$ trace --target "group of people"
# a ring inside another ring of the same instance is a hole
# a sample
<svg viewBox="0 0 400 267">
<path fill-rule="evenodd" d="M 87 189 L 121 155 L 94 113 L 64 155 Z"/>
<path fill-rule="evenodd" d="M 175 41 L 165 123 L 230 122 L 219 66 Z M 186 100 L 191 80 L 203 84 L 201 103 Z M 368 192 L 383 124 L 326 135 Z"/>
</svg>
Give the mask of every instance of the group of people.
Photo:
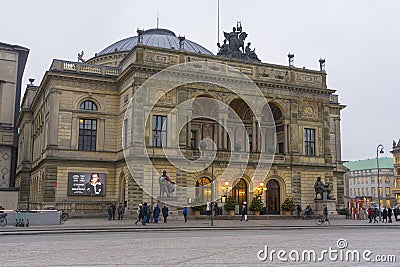
<svg viewBox="0 0 400 267">
<path fill-rule="evenodd" d="M 137 210 L 138 218 L 135 223 L 136 226 L 138 222 L 141 222 L 143 226 L 150 222 L 150 218 L 152 215 L 153 219 L 153 223 L 158 223 L 160 215 L 162 214 L 164 223 L 167 223 L 167 218 L 169 214 L 169 212 L 168 208 L 165 204 L 161 210 L 158 204 L 157 204 L 152 211 L 150 206 L 147 205 L 147 202 L 142 203 L 144 204 L 139 204 Z M 186 209 L 186 217 L 187 215 L 187 207 Z M 185 216 L 185 223 L 187 219 Z"/>
<path fill-rule="evenodd" d="M 391 223 L 392 223 L 392 216 L 394 215 L 396 221 L 400 221 L 399 220 L 398 216 L 400 215 L 399 207 L 398 209 L 397 207 L 393 209 L 390 207 L 386 208 L 385 207 L 381 213 L 382 217 L 382 222 Z M 374 223 L 378 223 L 377 217 L 379 217 L 379 212 L 378 208 L 374 208 L 370 207 L 367 209 L 368 219 L 370 220 L 369 223 L 372 223 L 372 220 Z"/>
<path fill-rule="evenodd" d="M 116 211 L 118 214 L 118 220 L 123 220 L 123 216 L 125 211 L 124 205 L 123 207 L 122 203 L 119 203 L 118 208 L 115 203 L 109 203 L 107 210 L 108 218 L 108 220 L 115 220 Z"/>
</svg>

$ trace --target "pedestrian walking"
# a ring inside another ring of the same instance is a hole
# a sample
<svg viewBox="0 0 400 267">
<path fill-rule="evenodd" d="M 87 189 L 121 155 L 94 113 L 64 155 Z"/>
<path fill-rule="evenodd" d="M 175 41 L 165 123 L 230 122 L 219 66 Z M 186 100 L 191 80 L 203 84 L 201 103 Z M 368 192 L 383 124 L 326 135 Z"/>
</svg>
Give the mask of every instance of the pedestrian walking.
<svg viewBox="0 0 400 267">
<path fill-rule="evenodd" d="M 162 209 L 163 219 L 164 217 L 164 223 L 167 223 L 168 211 L 169 213 L 168 207 L 167 207 L 164 205 Z"/>
<path fill-rule="evenodd" d="M 184 219 L 185 224 L 187 222 L 188 208 L 185 206 L 183 209 L 182 214 L 183 212 Z"/>
<path fill-rule="evenodd" d="M 113 208 L 111 203 L 109 203 L 107 210 L 108 216 L 108 220 L 112 220 Z"/>
<path fill-rule="evenodd" d="M 245 204 L 243 204 L 242 207 L 241 213 L 242 217 L 241 217 L 240 221 L 244 221 L 242 220 L 248 221 L 247 214 L 247 208 Z"/>
<path fill-rule="evenodd" d="M 112 220 L 115 220 L 116 206 L 116 204 L 114 203 L 112 203 Z"/>
<path fill-rule="evenodd" d="M 326 205 L 323 210 L 323 214 L 325 218 L 325 221 L 329 222 L 328 215 L 328 209 Z"/>
<path fill-rule="evenodd" d="M 385 207 L 382 213 L 382 222 L 386 222 L 387 224 L 388 211 Z"/>
<path fill-rule="evenodd" d="M 122 204 L 123 203 L 119 203 L 119 205 L 117 209 L 118 215 L 118 220 L 123 220 L 123 216 L 125 209 Z"/>
<path fill-rule="evenodd" d="M 149 211 L 149 207 L 147 206 L 147 202 L 144 202 L 143 205 L 143 212 L 142 225 L 146 225 L 147 221 L 148 221 Z"/>
<path fill-rule="evenodd" d="M 394 212 L 395 220 L 398 221 L 400 220 L 400 211 L 399 207 L 396 207 L 394 210 Z"/>
<path fill-rule="evenodd" d="M 367 211 L 369 220 L 370 220 L 369 223 L 372 223 L 373 215 L 373 211 L 371 207 L 369 207 Z"/>
<path fill-rule="evenodd" d="M 158 223 L 158 219 L 160 214 L 160 209 L 158 204 L 157 204 L 153 211 L 153 223 Z"/>
<path fill-rule="evenodd" d="M 141 203 L 140 205 L 139 203 L 137 211 L 138 217 L 138 218 L 135 223 L 135 225 L 143 219 L 143 207 Z"/>
<path fill-rule="evenodd" d="M 211 213 L 211 203 L 209 202 L 207 202 L 206 207 L 206 211 L 207 215 L 209 215 L 210 217 Z"/>
<path fill-rule="evenodd" d="M 388 209 L 388 217 L 389 221 L 387 222 L 392 223 L 392 219 L 393 211 L 390 206 Z"/>
<path fill-rule="evenodd" d="M 296 211 L 296 215 L 297 219 L 300 219 L 300 216 L 302 209 L 300 204 L 297 204 Z"/>
<path fill-rule="evenodd" d="M 375 222 L 378 223 L 378 220 L 376 219 L 378 215 L 378 209 L 376 208 L 375 207 L 372 215 L 374 222 L 375 224 Z"/>
</svg>

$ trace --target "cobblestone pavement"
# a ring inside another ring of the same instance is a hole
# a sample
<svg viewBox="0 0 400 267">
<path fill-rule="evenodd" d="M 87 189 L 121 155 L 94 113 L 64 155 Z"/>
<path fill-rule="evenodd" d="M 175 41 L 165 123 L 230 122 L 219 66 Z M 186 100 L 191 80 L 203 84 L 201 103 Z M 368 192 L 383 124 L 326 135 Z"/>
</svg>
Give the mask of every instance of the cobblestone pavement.
<svg viewBox="0 0 400 267">
<path fill-rule="evenodd" d="M 330 261 L 326 253 L 324 261 L 314 262 L 295 262 L 291 260 L 287 262 L 279 262 L 275 253 L 273 261 L 260 261 L 257 257 L 257 252 L 268 246 L 269 251 L 274 250 L 284 250 L 288 252 L 297 249 L 301 255 L 303 250 L 315 250 L 319 259 L 322 250 L 331 248 L 339 251 L 337 241 L 344 237 L 348 247 L 341 250 L 358 250 L 362 252 L 368 249 L 374 253 L 368 257 L 374 260 L 376 255 L 395 255 L 398 262 L 400 258 L 400 248 L 397 244 L 400 237 L 400 231 L 387 228 L 378 228 L 374 230 L 368 228 L 352 229 L 339 229 L 326 227 L 314 229 L 258 230 L 221 230 L 150 232 L 146 231 L 138 232 L 71 234 L 66 234 L 7 236 L 1 236 L 2 254 L 1 266 L 290 266 L 294 265 L 309 266 L 399 266 L 399 263 L 385 263 L 367 262 L 362 259 L 358 262 Z"/>
</svg>

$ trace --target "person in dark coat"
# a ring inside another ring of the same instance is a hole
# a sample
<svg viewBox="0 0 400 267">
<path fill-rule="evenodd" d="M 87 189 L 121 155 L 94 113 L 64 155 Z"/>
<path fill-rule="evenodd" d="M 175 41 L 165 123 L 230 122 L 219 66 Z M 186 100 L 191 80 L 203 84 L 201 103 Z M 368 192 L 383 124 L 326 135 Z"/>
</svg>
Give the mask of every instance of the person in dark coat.
<svg viewBox="0 0 400 267">
<path fill-rule="evenodd" d="M 383 216 L 382 221 L 383 222 L 387 222 L 388 212 L 388 211 L 385 207 L 382 213 L 382 218 Z"/>
<path fill-rule="evenodd" d="M 112 203 L 112 220 L 115 220 L 116 206 L 116 204 L 114 203 Z"/>
<path fill-rule="evenodd" d="M 147 206 L 147 202 L 144 202 L 143 205 L 143 214 L 142 225 L 146 225 L 148 219 L 149 213 L 149 207 Z"/>
<path fill-rule="evenodd" d="M 378 220 L 376 219 L 378 215 L 378 209 L 376 208 L 375 207 L 372 215 L 374 222 L 375 224 L 375 222 L 378 223 Z"/>
<path fill-rule="evenodd" d="M 123 203 L 119 203 L 119 205 L 117 209 L 118 215 L 118 220 L 123 220 L 123 216 L 125 209 L 122 204 Z"/>
<path fill-rule="evenodd" d="M 135 225 L 143 219 L 143 207 L 141 203 L 140 205 L 139 203 L 137 212 L 138 214 L 138 218 L 136 222 L 135 221 Z"/>
<path fill-rule="evenodd" d="M 326 219 L 324 220 L 329 222 L 328 215 L 328 208 L 325 206 L 323 210 L 323 214 L 325 218 Z"/>
<path fill-rule="evenodd" d="M 108 216 L 108 220 L 112 220 L 113 208 L 111 203 L 109 203 L 109 205 L 107 209 Z"/>
<path fill-rule="evenodd" d="M 392 223 L 392 218 L 393 212 L 391 208 L 389 206 L 388 211 L 388 217 L 389 221 L 387 222 Z"/>
<path fill-rule="evenodd" d="M 241 217 L 240 221 L 244 221 L 242 220 L 248 221 L 247 216 L 247 208 L 245 204 L 243 204 L 242 207 L 241 213 L 242 217 Z"/>
<path fill-rule="evenodd" d="M 301 204 L 297 204 L 296 211 L 296 215 L 297 219 L 300 219 L 300 216 L 302 209 L 300 205 Z"/>
<path fill-rule="evenodd" d="M 394 210 L 394 213 L 395 221 L 399 221 L 398 216 L 400 215 L 400 211 L 398 207 L 397 206 Z"/>
<path fill-rule="evenodd" d="M 169 213 L 168 207 L 167 207 L 164 205 L 162 209 L 163 219 L 164 217 L 164 223 L 167 223 L 168 211 Z"/>
<path fill-rule="evenodd" d="M 157 204 L 153 211 L 153 221 L 154 223 L 158 223 L 158 219 L 160 214 L 160 209 L 158 204 Z"/>
</svg>

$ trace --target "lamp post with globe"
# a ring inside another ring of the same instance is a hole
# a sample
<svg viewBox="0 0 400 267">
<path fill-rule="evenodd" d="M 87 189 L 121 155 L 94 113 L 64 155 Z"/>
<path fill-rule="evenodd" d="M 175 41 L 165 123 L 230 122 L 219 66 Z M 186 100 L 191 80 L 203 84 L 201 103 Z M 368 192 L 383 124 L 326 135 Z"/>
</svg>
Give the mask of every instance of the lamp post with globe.
<svg viewBox="0 0 400 267">
<path fill-rule="evenodd" d="M 379 221 L 381 221 L 381 217 L 380 200 L 380 175 L 379 158 L 379 154 L 383 154 L 384 152 L 384 148 L 382 144 L 379 144 L 377 147 L 376 153 L 377 167 L 377 176 L 378 194 L 378 209 Z"/>
</svg>

